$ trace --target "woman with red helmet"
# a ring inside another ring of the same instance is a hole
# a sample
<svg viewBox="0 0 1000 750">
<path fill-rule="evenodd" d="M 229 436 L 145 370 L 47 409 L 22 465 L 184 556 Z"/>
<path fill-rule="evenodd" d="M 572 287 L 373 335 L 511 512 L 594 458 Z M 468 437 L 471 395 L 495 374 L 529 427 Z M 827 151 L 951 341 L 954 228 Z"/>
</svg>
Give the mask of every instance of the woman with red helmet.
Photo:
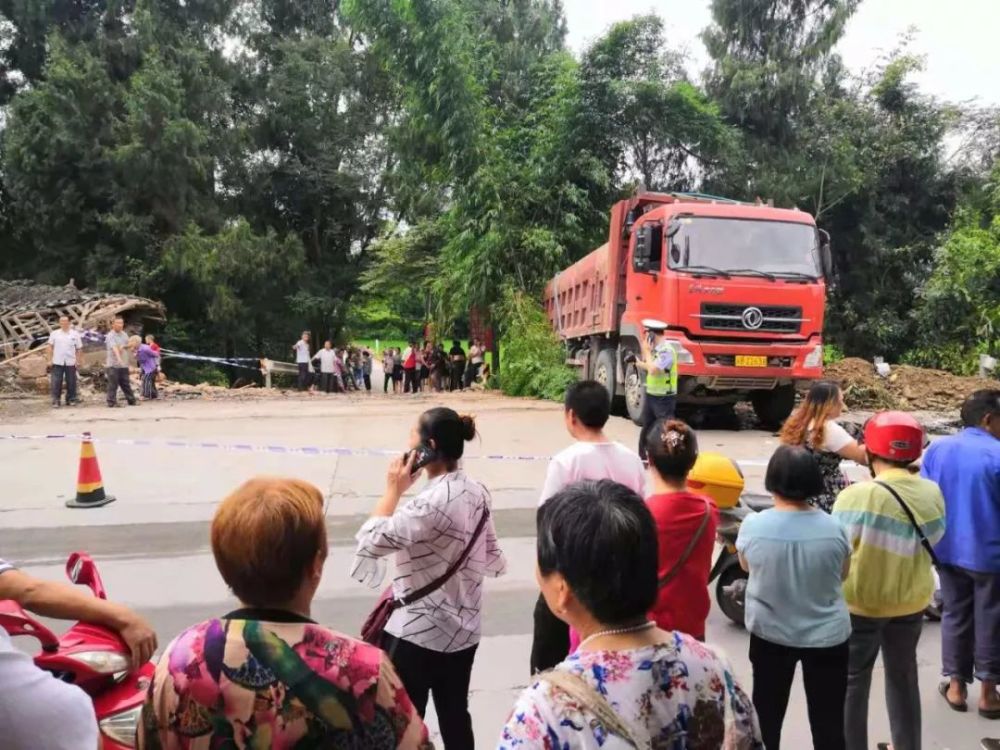
<svg viewBox="0 0 1000 750">
<path fill-rule="evenodd" d="M 853 550 L 849 575 L 843 586 L 852 621 L 845 720 L 847 750 L 868 750 L 867 732 L 868 702 L 873 667 L 880 650 L 885 667 L 887 702 L 893 750 L 921 750 L 921 720 L 916 651 L 922 628 L 924 610 L 931 600 L 934 588 L 931 547 L 944 534 L 944 502 L 939 486 L 911 472 L 908 468 L 920 458 L 925 442 L 924 430 L 912 416 L 901 412 L 885 412 L 875 415 L 865 426 L 864 443 L 873 480 L 853 485 L 840 492 L 832 513 L 845 526 Z"/>
</svg>

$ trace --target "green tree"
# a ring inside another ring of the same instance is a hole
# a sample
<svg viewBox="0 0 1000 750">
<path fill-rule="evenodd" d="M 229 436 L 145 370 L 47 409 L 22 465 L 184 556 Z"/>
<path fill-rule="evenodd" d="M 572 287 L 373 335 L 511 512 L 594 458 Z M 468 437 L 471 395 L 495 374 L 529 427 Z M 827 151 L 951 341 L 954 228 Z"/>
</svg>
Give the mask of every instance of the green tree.
<svg viewBox="0 0 1000 750">
<path fill-rule="evenodd" d="M 191 225 L 165 245 L 164 265 L 174 284 L 189 284 L 195 292 L 201 309 L 195 313 L 223 343 L 225 355 L 230 356 L 249 351 L 256 355 L 270 354 L 284 357 L 286 340 L 294 340 L 294 334 L 301 326 L 287 316 L 289 298 L 297 288 L 296 283 L 305 263 L 305 255 L 301 242 L 293 235 L 280 236 L 272 230 L 262 234 L 256 233 L 247 221 L 240 218 L 226 225 L 218 234 L 205 234 L 197 225 Z M 201 345 L 212 337 L 202 335 Z"/>
<path fill-rule="evenodd" d="M 115 175 L 109 154 L 115 143 L 116 113 L 120 106 L 121 92 L 109 76 L 100 59 L 84 46 L 71 44 L 53 35 L 44 82 L 20 94 L 11 104 L 7 125 L 3 133 L 3 175 L 15 232 L 32 251 L 22 254 L 16 267 L 18 274 L 60 284 L 74 277 L 84 285 L 92 276 L 95 254 L 108 242 L 104 220 L 113 207 L 112 187 Z"/>
<path fill-rule="evenodd" d="M 919 61 L 901 52 L 892 55 L 865 77 L 853 101 L 842 104 L 841 139 L 853 155 L 849 166 L 857 180 L 856 187 L 841 194 L 838 202 L 825 210 L 820 220 L 833 236 L 839 285 L 831 300 L 828 333 L 849 355 L 899 357 L 927 332 L 913 325 L 913 299 L 932 271 L 937 237 L 948 227 L 962 188 L 961 176 L 945 162 L 945 140 L 958 122 L 958 110 L 922 94 L 909 80 Z"/>
<path fill-rule="evenodd" d="M 721 107 L 724 114 L 734 122 L 757 144 L 779 147 L 795 144 L 796 125 L 804 111 L 810 108 L 819 78 L 844 30 L 846 24 L 862 0 L 713 0 L 711 4 L 712 23 L 701 36 L 714 63 L 708 78 L 709 92 Z"/>
<path fill-rule="evenodd" d="M 708 168 L 718 169 L 732 158 L 737 147 L 736 133 L 722 122 L 718 106 L 686 78 L 682 56 L 668 46 L 662 19 L 655 15 L 646 15 L 615 24 L 584 53 L 581 67 L 583 115 L 587 122 L 588 146 L 620 184 L 637 179 L 650 190 L 692 190 L 700 181 L 700 175 Z"/>
<path fill-rule="evenodd" d="M 982 184 L 982 190 L 969 197 L 957 214 L 953 225 L 934 253 L 933 271 L 922 288 L 914 317 L 918 328 L 925 334 L 907 357 L 913 363 L 971 373 L 977 369 L 977 355 L 981 353 L 1000 354 L 1000 160 L 992 171 Z"/>
</svg>

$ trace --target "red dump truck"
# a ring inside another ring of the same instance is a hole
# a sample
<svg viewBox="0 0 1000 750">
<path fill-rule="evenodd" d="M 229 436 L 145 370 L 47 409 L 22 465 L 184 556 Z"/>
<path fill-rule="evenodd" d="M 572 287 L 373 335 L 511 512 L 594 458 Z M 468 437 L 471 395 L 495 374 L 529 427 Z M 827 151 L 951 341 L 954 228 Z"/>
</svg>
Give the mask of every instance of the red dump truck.
<svg viewBox="0 0 1000 750">
<path fill-rule="evenodd" d="M 580 368 L 580 375 L 604 383 L 613 399 L 623 399 L 630 417 L 638 423 L 642 410 L 643 378 L 633 364 L 626 364 L 628 353 L 638 353 L 643 318 L 665 321 L 679 357 L 679 403 L 709 406 L 749 399 L 761 421 L 773 426 L 784 420 L 793 408 L 797 391 L 823 375 L 822 337 L 826 288 L 832 270 L 829 237 L 806 212 L 694 194 L 642 193 L 613 205 L 608 242 L 556 275 L 546 287 L 544 301 L 548 317 L 570 352 L 570 363 Z"/>
</svg>

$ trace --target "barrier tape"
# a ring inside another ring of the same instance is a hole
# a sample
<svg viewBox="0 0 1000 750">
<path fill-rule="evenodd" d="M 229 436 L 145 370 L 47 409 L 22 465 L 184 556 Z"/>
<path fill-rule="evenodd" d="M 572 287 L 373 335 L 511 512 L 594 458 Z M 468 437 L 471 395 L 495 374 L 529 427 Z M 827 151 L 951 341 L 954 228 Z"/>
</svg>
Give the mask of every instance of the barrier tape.
<svg viewBox="0 0 1000 750">
<path fill-rule="evenodd" d="M 162 358 L 179 359 L 210 362 L 217 364 L 260 372 L 260 359 L 251 357 L 234 357 L 226 358 L 192 354 L 165 348 L 161 348 L 160 354 Z M 89 329 L 79 333 L 83 340 L 104 343 L 107 335 L 95 329 Z M 245 362 L 258 363 L 253 366 L 241 364 Z"/>
<path fill-rule="evenodd" d="M 260 360 L 248 358 L 231 359 L 184 353 L 165 350 L 161 348 L 161 357 L 165 359 L 175 359 L 210 362 L 216 364 L 259 372 L 261 371 Z M 255 366 L 242 364 L 243 361 L 250 361 L 259 363 Z"/>
<path fill-rule="evenodd" d="M 161 354 L 165 356 L 178 357 L 211 361 L 226 362 L 244 362 L 259 363 L 262 358 L 252 357 L 214 357 L 203 355 L 198 355 L 187 353 L 165 348 L 161 348 Z"/>
<path fill-rule="evenodd" d="M 214 441 L 190 441 L 166 439 L 136 439 L 120 438 L 106 439 L 93 437 L 93 443 L 147 447 L 162 447 L 204 450 L 217 450 L 231 452 L 264 453 L 279 455 L 298 455 L 310 457 L 325 456 L 355 456 L 389 458 L 401 455 L 402 451 L 383 449 L 360 449 L 336 447 L 267 445 L 244 443 L 226 443 Z M 12 442 L 82 440 L 83 434 L 63 434 L 29 435 L 0 434 L 0 441 Z M 485 454 L 464 456 L 468 460 L 504 461 L 517 462 L 548 462 L 553 457 L 546 455 L 528 455 Z M 760 459 L 737 460 L 740 467 L 766 467 L 768 461 Z"/>
</svg>

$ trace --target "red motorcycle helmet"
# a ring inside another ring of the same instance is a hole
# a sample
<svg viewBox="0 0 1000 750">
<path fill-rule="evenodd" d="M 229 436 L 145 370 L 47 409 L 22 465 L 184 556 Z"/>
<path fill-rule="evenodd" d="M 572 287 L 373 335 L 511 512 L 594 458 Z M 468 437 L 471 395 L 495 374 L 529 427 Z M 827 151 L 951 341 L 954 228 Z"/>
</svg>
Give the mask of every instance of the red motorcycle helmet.
<svg viewBox="0 0 1000 750">
<path fill-rule="evenodd" d="M 869 454 L 898 463 L 911 463 L 920 458 L 925 444 L 925 434 L 921 425 L 909 414 L 897 411 L 888 411 L 876 414 L 866 424 L 864 430 L 864 444 Z"/>
</svg>

